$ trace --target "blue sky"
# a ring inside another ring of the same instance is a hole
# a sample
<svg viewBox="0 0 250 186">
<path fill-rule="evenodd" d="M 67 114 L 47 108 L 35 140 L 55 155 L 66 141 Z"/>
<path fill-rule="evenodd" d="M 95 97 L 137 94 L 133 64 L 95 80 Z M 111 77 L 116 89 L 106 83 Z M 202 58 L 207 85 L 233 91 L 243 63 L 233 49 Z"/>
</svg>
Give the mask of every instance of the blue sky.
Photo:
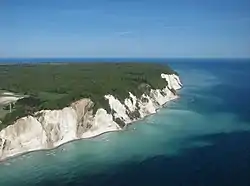
<svg viewBox="0 0 250 186">
<path fill-rule="evenodd" d="M 0 2 L 0 58 L 32 57 L 172 57 L 210 57 L 214 58 L 221 57 L 231 58 L 244 57 L 250 57 L 250 0 L 4 0 Z"/>
</svg>

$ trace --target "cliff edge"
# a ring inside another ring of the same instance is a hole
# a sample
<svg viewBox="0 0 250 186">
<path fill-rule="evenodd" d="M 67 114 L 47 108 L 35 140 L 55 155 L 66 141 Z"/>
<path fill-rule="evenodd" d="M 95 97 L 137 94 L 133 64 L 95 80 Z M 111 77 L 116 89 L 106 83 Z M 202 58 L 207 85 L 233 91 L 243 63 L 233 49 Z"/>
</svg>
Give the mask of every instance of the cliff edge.
<svg viewBox="0 0 250 186">
<path fill-rule="evenodd" d="M 123 130 L 128 124 L 143 118 L 148 115 L 155 113 L 160 108 L 169 101 L 177 98 L 176 90 L 180 89 L 182 86 L 180 79 L 176 74 L 161 74 L 161 78 L 167 81 L 167 86 L 162 89 L 152 89 L 138 97 L 129 92 L 129 96 L 125 100 L 121 100 L 110 94 L 104 95 L 104 98 L 109 102 L 110 111 L 108 111 L 103 108 L 98 108 L 96 112 L 94 112 L 94 102 L 89 98 L 84 98 L 74 102 L 69 106 L 59 110 L 42 110 L 35 113 L 35 114 L 23 117 L 17 120 L 12 124 L 0 131 L 0 160 L 26 152 L 44 149 L 54 148 L 60 145 L 73 140 L 93 137 L 106 132 Z"/>
</svg>

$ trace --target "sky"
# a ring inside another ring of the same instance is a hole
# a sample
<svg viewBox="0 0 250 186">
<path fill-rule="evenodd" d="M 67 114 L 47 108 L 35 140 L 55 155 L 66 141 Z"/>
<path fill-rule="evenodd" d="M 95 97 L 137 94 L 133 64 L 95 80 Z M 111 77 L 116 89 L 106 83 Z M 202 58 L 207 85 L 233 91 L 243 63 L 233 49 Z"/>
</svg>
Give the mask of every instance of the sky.
<svg viewBox="0 0 250 186">
<path fill-rule="evenodd" d="M 61 58 L 66 57 L 71 58 L 91 57 L 98 58 L 119 57 L 134 58 L 138 57 L 179 58 L 185 57 L 198 58 L 250 58 L 250 0 L 0 0 L 0 58 Z"/>
</svg>

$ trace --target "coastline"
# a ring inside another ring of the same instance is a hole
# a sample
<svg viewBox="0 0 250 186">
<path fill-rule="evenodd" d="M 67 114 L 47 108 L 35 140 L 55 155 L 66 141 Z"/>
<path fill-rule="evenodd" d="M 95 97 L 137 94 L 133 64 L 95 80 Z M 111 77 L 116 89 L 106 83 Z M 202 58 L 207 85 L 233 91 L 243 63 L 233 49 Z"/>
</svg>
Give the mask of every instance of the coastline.
<svg viewBox="0 0 250 186">
<path fill-rule="evenodd" d="M 166 102 L 158 108 L 156 109 L 156 113 L 152 113 L 147 115 L 142 118 L 140 118 L 127 124 L 127 126 L 125 128 L 121 129 L 110 130 L 104 131 L 98 134 L 88 137 L 84 137 L 76 139 L 71 140 L 61 144 L 53 147 L 51 148 L 43 148 L 35 150 L 28 151 L 18 154 L 16 154 L 12 156 L 10 156 L 0 159 L 0 165 L 11 159 L 17 158 L 17 157 L 29 154 L 35 152 L 40 152 L 53 150 L 61 147 L 67 144 L 77 141 L 81 141 L 93 139 L 99 136 L 103 135 L 107 133 L 111 133 L 116 132 L 126 131 L 128 125 L 132 125 L 139 121 L 141 121 L 147 118 L 148 117 L 153 115 L 157 113 L 160 109 L 165 108 L 167 103 L 177 99 L 180 97 L 177 95 L 171 99 L 170 100 Z"/>
<path fill-rule="evenodd" d="M 161 77 L 167 81 L 168 83 L 166 87 L 162 89 L 151 89 L 149 95 L 143 93 L 141 97 L 136 97 L 129 91 L 129 97 L 125 98 L 124 103 L 112 95 L 106 95 L 104 96 L 108 101 L 110 109 L 114 111 L 113 113 L 108 113 L 105 109 L 99 108 L 94 115 L 93 113 L 92 106 L 94 102 L 88 98 L 83 98 L 60 110 L 41 110 L 37 116 L 26 116 L 15 121 L 16 122 L 0 131 L 0 161 L 3 161 L 7 159 L 31 152 L 42 150 L 49 150 L 57 148 L 67 143 L 77 140 L 94 138 L 105 133 L 126 130 L 127 126 L 137 121 L 143 120 L 147 117 L 156 113 L 169 102 L 178 98 L 176 91 L 182 88 L 183 86 L 178 76 L 174 74 L 161 74 Z M 138 112 L 138 116 L 129 115 L 135 112 Z"/>
</svg>

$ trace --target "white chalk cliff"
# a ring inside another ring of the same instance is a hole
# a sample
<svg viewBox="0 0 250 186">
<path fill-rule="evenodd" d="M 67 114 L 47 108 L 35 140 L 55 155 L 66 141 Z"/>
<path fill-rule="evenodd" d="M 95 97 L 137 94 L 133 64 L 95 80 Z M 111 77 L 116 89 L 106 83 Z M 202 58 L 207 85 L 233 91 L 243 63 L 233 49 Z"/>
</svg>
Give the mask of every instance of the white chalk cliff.
<svg viewBox="0 0 250 186">
<path fill-rule="evenodd" d="M 14 124 L 7 127 L 0 131 L 0 160 L 19 154 L 30 151 L 53 148 L 70 141 L 77 139 L 88 138 L 96 136 L 106 132 L 122 130 L 123 127 L 116 121 L 118 120 L 126 125 L 137 120 L 154 113 L 167 102 L 178 97 L 175 93 L 175 90 L 181 89 L 182 85 L 178 76 L 174 74 L 170 75 L 165 74 L 161 74 L 161 77 L 167 81 L 167 86 L 161 90 L 157 89 L 155 90 L 151 89 L 149 94 L 144 94 L 139 98 L 129 92 L 129 97 L 121 101 L 116 98 L 112 95 L 105 95 L 105 99 L 107 99 L 112 111 L 110 115 L 108 112 L 100 107 L 94 115 L 92 109 L 94 104 L 90 99 L 84 98 L 71 104 L 71 106 L 63 108 L 62 110 L 43 110 L 36 113 L 35 116 L 29 116 L 18 119 Z"/>
</svg>

